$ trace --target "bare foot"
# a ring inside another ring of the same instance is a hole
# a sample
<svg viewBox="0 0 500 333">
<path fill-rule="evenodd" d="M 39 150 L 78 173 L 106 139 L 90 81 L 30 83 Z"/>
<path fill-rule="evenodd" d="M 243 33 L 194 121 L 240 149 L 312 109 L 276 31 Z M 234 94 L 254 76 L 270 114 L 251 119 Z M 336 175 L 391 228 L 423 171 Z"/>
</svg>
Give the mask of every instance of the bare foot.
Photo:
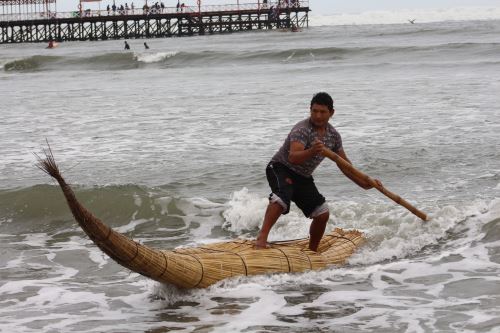
<svg viewBox="0 0 500 333">
<path fill-rule="evenodd" d="M 264 249 L 269 248 L 269 244 L 268 246 L 267 242 L 262 241 L 258 239 L 255 242 L 255 249 Z"/>
</svg>

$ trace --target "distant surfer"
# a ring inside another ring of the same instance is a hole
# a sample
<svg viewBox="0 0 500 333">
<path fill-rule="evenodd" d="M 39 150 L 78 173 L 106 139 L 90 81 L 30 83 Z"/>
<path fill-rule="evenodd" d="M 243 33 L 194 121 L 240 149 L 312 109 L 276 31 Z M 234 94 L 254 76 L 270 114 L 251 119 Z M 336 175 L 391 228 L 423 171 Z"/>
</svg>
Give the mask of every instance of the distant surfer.
<svg viewBox="0 0 500 333">
<path fill-rule="evenodd" d="M 412 24 L 414 24 L 416 20 L 417 19 L 410 19 L 412 20 L 407 20 Z"/>
<path fill-rule="evenodd" d="M 145 41 L 144 44 L 145 49 L 149 49 L 149 47 L 147 43 Z"/>
<path fill-rule="evenodd" d="M 333 100 L 330 95 L 322 91 L 314 95 L 310 103 L 310 117 L 297 123 L 288 135 L 284 143 L 268 164 L 266 170 L 266 176 L 272 191 L 269 197 L 269 201 L 262 226 L 255 244 L 257 248 L 267 248 L 267 240 L 269 232 L 280 216 L 288 213 L 292 200 L 298 206 L 305 216 L 311 219 L 309 247 L 312 251 L 316 251 L 323 235 L 329 218 L 329 209 L 324 197 L 317 189 L 312 176 L 313 172 L 325 157 L 325 152 L 331 150 L 351 164 L 343 148 L 341 136 L 329 122 L 334 113 Z M 355 176 L 342 164 L 336 163 L 345 176 L 364 189 L 369 189 L 373 187 L 366 179 Z M 381 185 L 379 180 L 374 181 Z"/>
<path fill-rule="evenodd" d="M 45 48 L 50 49 L 57 47 L 59 45 L 52 40 L 50 40 L 47 47 Z"/>
<path fill-rule="evenodd" d="M 130 47 L 128 43 L 126 42 L 128 41 L 124 41 L 124 46 L 125 44 L 124 49 L 126 50 L 130 50 Z"/>
</svg>

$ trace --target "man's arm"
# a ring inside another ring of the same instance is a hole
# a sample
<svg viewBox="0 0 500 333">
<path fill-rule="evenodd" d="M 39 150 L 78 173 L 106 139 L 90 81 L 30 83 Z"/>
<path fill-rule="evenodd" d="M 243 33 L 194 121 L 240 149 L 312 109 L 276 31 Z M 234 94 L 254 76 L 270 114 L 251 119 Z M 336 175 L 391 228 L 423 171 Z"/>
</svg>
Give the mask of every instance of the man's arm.
<svg viewBox="0 0 500 333">
<path fill-rule="evenodd" d="M 313 143 L 311 148 L 305 150 L 305 146 L 301 143 L 297 141 L 292 141 L 290 144 L 290 151 L 288 159 L 290 163 L 295 164 L 301 164 L 310 159 L 316 155 L 321 154 L 325 155 L 325 150 L 328 150 L 321 141 L 317 140 Z M 344 175 L 350 179 L 359 186 L 366 190 L 373 188 L 373 185 L 368 182 L 367 179 L 359 177 L 348 168 L 339 163 L 337 165 Z M 348 158 L 344 150 L 340 149 L 336 154 L 347 162 L 352 165 L 351 161 Z M 383 184 L 377 179 L 374 179 L 379 185 Z"/>
<path fill-rule="evenodd" d="M 373 186 L 364 178 L 357 177 L 357 175 L 352 173 L 351 169 L 347 168 L 343 165 L 341 163 L 337 163 L 337 165 L 344 175 L 350 179 L 359 186 L 367 190 L 373 188 Z M 338 157 L 339 156 L 350 164 L 352 165 L 351 161 L 348 158 L 344 150 L 340 149 L 337 153 Z M 378 182 L 380 181 L 376 180 L 374 181 Z"/>
<path fill-rule="evenodd" d="M 302 164 L 306 161 L 314 157 L 314 156 L 322 153 L 324 145 L 319 141 L 314 142 L 310 149 L 305 149 L 305 146 L 301 142 L 295 141 L 290 142 L 290 150 L 288 158 L 289 162 L 293 164 Z"/>
</svg>

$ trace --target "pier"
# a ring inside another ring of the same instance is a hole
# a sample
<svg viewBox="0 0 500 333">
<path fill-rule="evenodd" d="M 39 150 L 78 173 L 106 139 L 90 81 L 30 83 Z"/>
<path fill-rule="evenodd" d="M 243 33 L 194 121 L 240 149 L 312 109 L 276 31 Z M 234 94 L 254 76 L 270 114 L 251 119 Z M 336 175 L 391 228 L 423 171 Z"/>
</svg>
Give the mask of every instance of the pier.
<svg viewBox="0 0 500 333">
<path fill-rule="evenodd" d="M 252 3 L 205 6 L 201 5 L 199 0 L 197 6 L 170 7 L 156 8 L 136 8 L 124 10 L 84 10 L 80 7 L 76 12 L 55 12 L 55 0 L 0 0 L 0 4 L 13 3 L 17 4 L 23 1 L 38 10 L 33 11 L 27 10 L 15 13 L 4 9 L 0 17 L 0 44 L 19 43 L 30 43 L 56 41 L 85 41 L 150 38 L 180 37 L 198 35 L 272 29 L 292 29 L 308 27 L 309 1 L 300 0 L 256 2 Z"/>
</svg>

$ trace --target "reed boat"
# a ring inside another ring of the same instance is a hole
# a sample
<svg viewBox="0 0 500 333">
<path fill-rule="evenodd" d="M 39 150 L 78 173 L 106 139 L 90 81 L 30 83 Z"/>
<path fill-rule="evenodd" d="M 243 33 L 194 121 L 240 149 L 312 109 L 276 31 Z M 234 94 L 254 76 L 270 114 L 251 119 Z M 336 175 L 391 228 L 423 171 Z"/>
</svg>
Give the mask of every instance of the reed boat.
<svg viewBox="0 0 500 333">
<path fill-rule="evenodd" d="M 44 152 L 45 158 L 38 157 L 38 167 L 55 179 L 61 188 L 71 212 L 82 229 L 99 248 L 120 265 L 161 283 L 172 284 L 182 288 L 205 288 L 221 280 L 232 277 L 276 273 L 289 273 L 323 269 L 330 265 L 342 265 L 364 240 L 363 234 L 356 230 L 343 230 L 338 228 L 323 237 L 316 253 L 308 249 L 309 239 L 292 240 L 272 243 L 268 249 L 255 249 L 253 240 L 238 239 L 191 248 L 181 248 L 170 250 L 154 249 L 139 243 L 109 227 L 79 203 L 73 191 L 62 177 L 49 146 Z"/>
</svg>

